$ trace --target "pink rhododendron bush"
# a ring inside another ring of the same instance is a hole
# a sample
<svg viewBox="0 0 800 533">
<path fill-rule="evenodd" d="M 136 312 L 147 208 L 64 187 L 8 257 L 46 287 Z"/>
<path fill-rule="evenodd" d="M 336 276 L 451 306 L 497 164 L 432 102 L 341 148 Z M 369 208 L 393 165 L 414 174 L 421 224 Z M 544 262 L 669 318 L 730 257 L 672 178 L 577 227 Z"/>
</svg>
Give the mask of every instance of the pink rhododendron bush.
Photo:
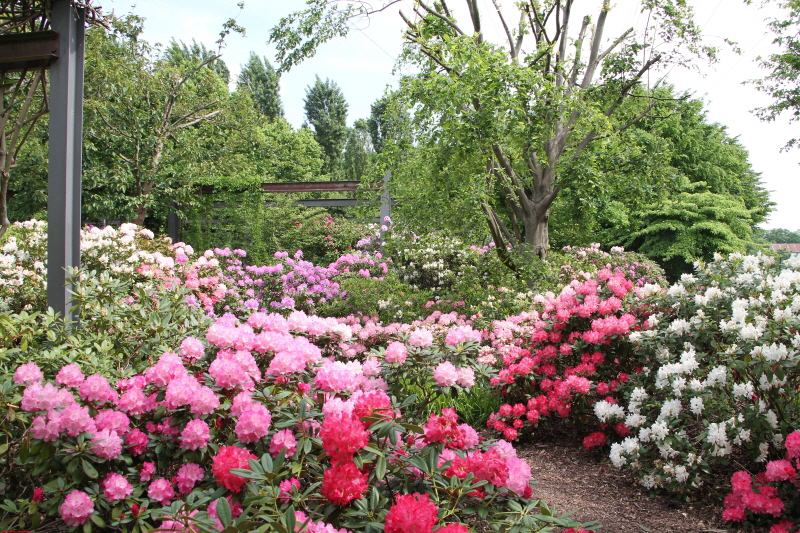
<svg viewBox="0 0 800 533">
<path fill-rule="evenodd" d="M 557 295 L 550 293 L 535 297 L 536 309 L 494 324 L 494 329 L 488 334 L 492 345 L 482 347 L 479 361 L 496 363 L 501 370 L 490 381 L 499 391 L 504 402 L 498 411 L 490 416 L 487 425 L 511 441 L 527 433 L 548 419 L 564 420 L 573 426 L 583 420 L 583 430 L 594 429 L 593 433 L 587 435 L 584 444 L 588 449 L 606 444 L 606 434 L 627 436 L 630 429 L 623 423 L 612 423 L 602 412 L 592 416 L 599 405 L 617 405 L 631 373 L 637 372 L 637 359 L 631 356 L 631 347 L 625 340 L 630 333 L 643 328 L 648 312 L 643 306 L 625 269 L 599 270 L 596 276 L 585 275 L 569 284 Z"/>
<path fill-rule="evenodd" d="M 396 368 L 412 361 L 415 350 L 431 349 L 435 337 L 425 325 L 409 328 L 407 341 L 371 351 L 366 358 L 345 360 L 329 356 L 363 327 L 295 312 L 288 317 L 256 311 L 243 322 L 229 314 L 216 319 L 201 338 L 189 336 L 141 373 L 115 381 L 99 374 L 85 375 L 78 364 L 65 365 L 49 380 L 34 362 L 18 366 L 13 376 L 12 400 L 19 409 L 12 430 L 24 435 L 9 452 L 15 460 L 5 464 L 9 477 L 20 480 L 21 497 L 5 499 L 2 528 L 36 527 L 51 517 L 60 517 L 69 527 L 140 532 L 157 527 L 163 530 L 214 531 L 233 526 L 235 531 L 365 531 L 377 523 L 389 531 L 467 531 L 464 523 L 478 516 L 501 528 L 524 522 L 532 532 L 580 525 L 557 517 L 543 504 L 532 499 L 530 468 L 507 441 L 485 441 L 449 407 L 415 424 L 406 415 L 415 398 L 399 401 L 386 393 Z M 470 373 L 451 364 L 452 368 L 438 369 L 430 377 L 444 386 L 469 385 Z M 449 329 L 444 342 L 458 351 L 480 335 L 464 324 Z"/>
</svg>

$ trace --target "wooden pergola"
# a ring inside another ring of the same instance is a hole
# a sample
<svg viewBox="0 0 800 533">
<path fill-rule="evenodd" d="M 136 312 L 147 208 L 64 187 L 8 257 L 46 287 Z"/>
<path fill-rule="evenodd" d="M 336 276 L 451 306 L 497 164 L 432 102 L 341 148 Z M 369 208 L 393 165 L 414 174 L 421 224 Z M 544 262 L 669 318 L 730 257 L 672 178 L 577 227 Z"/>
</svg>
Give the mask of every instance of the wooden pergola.
<svg viewBox="0 0 800 533">
<path fill-rule="evenodd" d="M 81 185 L 84 61 L 84 38 L 87 5 L 77 0 L 51 0 L 50 2 L 28 3 L 34 16 L 47 19 L 49 30 L 11 33 L 0 36 L 0 69 L 2 73 L 44 68 L 50 71 L 49 100 L 48 229 L 48 280 L 47 285 L 48 305 L 68 321 L 72 320 L 70 288 L 67 283 L 66 268 L 80 266 Z M 49 14 L 46 8 L 49 3 Z"/>
</svg>

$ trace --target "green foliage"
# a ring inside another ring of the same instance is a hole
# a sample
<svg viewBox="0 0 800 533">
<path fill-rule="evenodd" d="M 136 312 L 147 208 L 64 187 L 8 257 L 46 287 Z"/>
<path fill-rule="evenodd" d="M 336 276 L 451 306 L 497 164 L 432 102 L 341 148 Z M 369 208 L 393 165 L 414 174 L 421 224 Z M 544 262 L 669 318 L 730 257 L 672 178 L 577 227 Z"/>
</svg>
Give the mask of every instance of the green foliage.
<svg viewBox="0 0 800 533">
<path fill-rule="evenodd" d="M 252 51 L 248 61 L 242 68 L 237 81 L 239 89 L 246 88 L 250 91 L 255 106 L 260 112 L 271 120 L 283 117 L 283 109 L 279 92 L 279 83 L 280 77 L 266 57 L 262 59 Z"/>
<path fill-rule="evenodd" d="M 800 27 L 800 0 L 778 0 L 777 4 L 785 10 L 784 17 L 772 20 L 769 24 L 769 28 L 776 35 L 772 43 L 780 46 L 780 51 L 765 58 L 759 57 L 761 67 L 771 71 L 764 79 L 751 81 L 757 89 L 765 93 L 774 100 L 770 105 L 756 110 L 757 114 L 762 120 L 770 122 L 775 120 L 780 116 L 788 116 L 790 123 L 800 119 L 800 71 L 800 37 L 797 32 Z M 785 149 L 798 145 L 798 138 L 792 138 L 786 144 Z"/>
<path fill-rule="evenodd" d="M 614 7 L 604 0 L 595 21 L 589 12 L 580 13 L 569 3 L 521 2 L 515 15 L 470 2 L 465 26 L 445 4 L 419 4 L 414 19 L 400 12 L 408 26 L 403 61 L 417 73 L 403 77 L 400 92 L 405 108 L 414 109 L 413 131 L 424 156 L 403 161 L 393 180 L 393 195 L 414 204 L 430 218 L 446 219 L 450 225 L 482 219 L 488 226 L 505 265 L 519 269 L 506 252 L 508 245 L 528 244 L 530 257 L 545 258 L 549 243 L 548 223 L 554 199 L 566 188 L 575 188 L 574 199 L 585 200 L 600 180 L 586 179 L 586 168 L 594 165 L 586 147 L 593 143 L 601 145 L 597 154 L 618 134 L 652 110 L 647 102 L 637 99 L 646 73 L 655 65 L 686 61 L 684 54 L 713 57 L 715 50 L 703 45 L 690 8 L 684 1 L 642 2 L 654 33 L 663 43 L 657 53 L 650 49 L 651 35 L 637 36 L 630 30 L 609 39 L 604 33 L 607 18 Z M 270 35 L 286 68 L 311 55 L 317 46 L 348 31 L 347 17 L 367 14 L 367 5 L 314 1 L 308 8 L 283 19 Z M 490 22 L 505 29 L 504 44 L 488 42 L 482 26 Z M 638 110 L 631 119 L 620 120 L 622 106 L 630 99 Z M 441 223 L 428 225 L 426 230 L 448 226 Z M 388 7 L 387 1 L 373 11 Z"/>
<path fill-rule="evenodd" d="M 226 85 L 230 82 L 230 72 L 224 61 L 221 59 L 219 54 L 208 48 L 202 43 L 197 43 L 194 38 L 191 45 L 188 45 L 182 41 L 177 41 L 173 39 L 164 54 L 166 60 L 176 65 L 184 63 L 200 63 L 215 72 Z"/>
<path fill-rule="evenodd" d="M 701 259 L 708 260 L 718 253 L 744 252 L 752 238 L 752 216 L 742 200 L 733 196 L 708 192 L 702 183 L 688 184 L 678 197 L 652 206 L 640 214 L 638 229 L 628 237 L 626 245 L 659 262 L 663 265 L 669 277 L 674 280 L 682 273 L 689 272 L 694 262 Z"/>
<path fill-rule="evenodd" d="M 240 187 L 225 191 L 218 191 L 205 202 L 225 202 L 228 206 L 204 210 L 197 210 L 195 217 L 187 221 L 183 228 L 182 238 L 197 249 L 223 248 L 248 249 L 248 264 L 273 264 L 275 252 L 286 251 L 292 253 L 302 249 L 304 259 L 325 266 L 356 247 L 357 242 L 366 236 L 369 230 L 362 224 L 352 222 L 343 217 L 331 217 L 324 208 L 307 208 L 297 204 L 297 196 L 288 194 L 267 194 L 259 191 L 258 184 L 250 184 L 243 193 Z"/>
<path fill-rule="evenodd" d="M 756 238 L 763 240 L 769 243 L 800 243 L 800 231 L 793 231 L 782 228 L 777 228 L 769 230 L 761 230 L 756 232 Z"/>
<path fill-rule="evenodd" d="M 386 145 L 390 143 L 403 143 L 403 137 L 409 137 L 410 118 L 407 110 L 402 108 L 401 103 L 398 99 L 396 93 L 388 93 L 374 102 L 371 106 L 371 112 L 367 124 L 375 153 L 381 153 Z"/>
<path fill-rule="evenodd" d="M 340 88 L 336 83 L 328 79 L 324 82 L 317 76 L 314 85 L 307 87 L 304 102 L 304 108 L 307 122 L 314 128 L 314 136 L 324 151 L 325 161 L 322 172 L 330 174 L 336 169 L 341 159 L 342 153 L 347 137 L 347 117 L 348 105 Z"/>
<path fill-rule="evenodd" d="M 373 167 L 375 151 L 373 147 L 367 121 L 359 118 L 349 130 L 342 158 L 341 171 L 342 177 L 346 180 L 361 180 Z"/>
<path fill-rule="evenodd" d="M 143 223 L 148 216 L 155 217 L 154 228 L 163 223 L 173 202 L 191 203 L 192 185 L 197 173 L 212 160 L 213 152 L 207 149 L 207 126 L 221 115 L 228 98 L 227 87 L 215 72 L 205 66 L 209 62 L 187 61 L 176 65 L 167 60 L 157 58 L 153 49 L 139 37 L 142 29 L 140 20 L 133 16 L 114 22 L 113 31 L 107 32 L 102 28 L 94 28 L 87 33 L 86 44 L 87 50 L 85 95 L 84 192 L 83 196 L 84 216 L 90 220 L 116 219 Z"/>
</svg>

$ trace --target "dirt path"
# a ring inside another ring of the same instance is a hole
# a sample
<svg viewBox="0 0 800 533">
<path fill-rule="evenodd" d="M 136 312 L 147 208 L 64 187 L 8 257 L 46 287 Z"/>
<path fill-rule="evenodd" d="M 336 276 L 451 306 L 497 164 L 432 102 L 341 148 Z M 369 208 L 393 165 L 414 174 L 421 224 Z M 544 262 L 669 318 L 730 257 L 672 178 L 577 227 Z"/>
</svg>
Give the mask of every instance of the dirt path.
<svg viewBox="0 0 800 533">
<path fill-rule="evenodd" d="M 597 521 L 603 526 L 599 531 L 606 533 L 640 533 L 644 532 L 661 533 L 748 533 L 756 530 L 729 525 L 721 519 L 722 506 L 721 501 L 726 492 L 721 486 L 717 492 L 719 496 L 698 502 L 686 503 L 666 496 L 650 497 L 643 491 L 634 477 L 617 469 L 599 452 L 588 452 L 576 444 L 554 442 L 548 439 L 546 443 L 535 443 L 518 447 L 518 455 L 528 461 L 532 468 L 532 479 L 537 483 L 534 487 L 534 497 L 556 507 L 559 514 L 575 510 L 573 518 L 580 521 Z"/>
</svg>

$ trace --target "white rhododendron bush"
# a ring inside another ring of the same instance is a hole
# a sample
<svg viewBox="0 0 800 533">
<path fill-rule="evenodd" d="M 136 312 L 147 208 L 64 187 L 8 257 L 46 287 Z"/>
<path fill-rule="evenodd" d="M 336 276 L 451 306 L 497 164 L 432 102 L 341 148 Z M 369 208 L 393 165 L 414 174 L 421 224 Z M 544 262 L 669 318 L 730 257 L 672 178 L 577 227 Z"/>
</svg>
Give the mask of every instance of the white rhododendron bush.
<svg viewBox="0 0 800 533">
<path fill-rule="evenodd" d="M 800 259 L 796 256 L 779 266 L 773 257 L 732 255 L 697 267 L 695 275 L 685 275 L 666 291 L 646 288 L 642 302 L 651 310 L 647 329 L 628 336 L 636 348 L 642 368 L 632 379 L 625 401 L 613 406 L 598 404 L 595 409 L 609 422 L 623 421 L 633 433 L 624 440 L 611 446 L 611 461 L 617 466 L 635 470 L 646 487 L 663 487 L 684 492 L 699 486 L 715 463 L 724 463 L 743 454 L 759 463 L 783 454 L 785 438 L 797 427 L 800 343 Z"/>
</svg>

